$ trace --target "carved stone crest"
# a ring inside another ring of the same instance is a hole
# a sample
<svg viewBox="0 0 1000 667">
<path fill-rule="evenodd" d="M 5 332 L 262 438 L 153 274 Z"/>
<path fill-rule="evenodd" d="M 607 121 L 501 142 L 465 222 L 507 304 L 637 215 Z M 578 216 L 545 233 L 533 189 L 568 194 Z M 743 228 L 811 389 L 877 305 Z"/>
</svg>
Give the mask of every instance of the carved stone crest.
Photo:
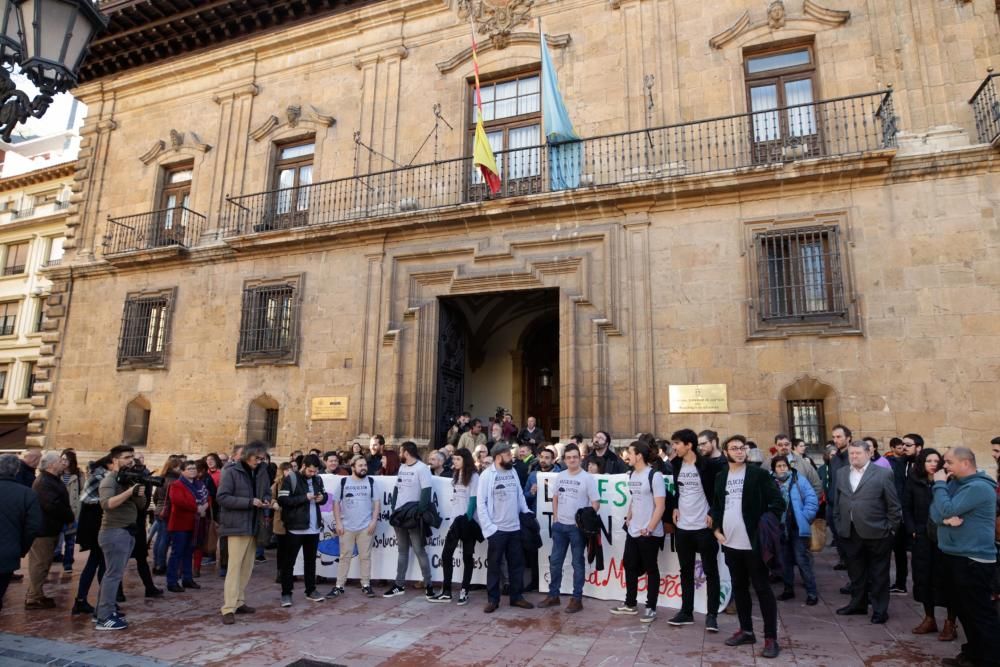
<svg viewBox="0 0 1000 667">
<path fill-rule="evenodd" d="M 301 106 L 291 105 L 286 108 L 286 115 L 289 127 L 295 128 L 302 116 L 302 111 Z"/>
<path fill-rule="evenodd" d="M 786 13 L 784 4 L 782 0 L 775 0 L 768 6 L 767 14 L 769 27 L 773 30 L 782 28 L 785 24 Z"/>
<path fill-rule="evenodd" d="M 498 50 L 506 48 L 510 42 L 510 34 L 514 28 L 528 19 L 534 0 L 458 0 L 458 14 L 461 19 L 467 20 L 471 17 L 478 33 L 488 35 L 494 49 Z"/>
</svg>

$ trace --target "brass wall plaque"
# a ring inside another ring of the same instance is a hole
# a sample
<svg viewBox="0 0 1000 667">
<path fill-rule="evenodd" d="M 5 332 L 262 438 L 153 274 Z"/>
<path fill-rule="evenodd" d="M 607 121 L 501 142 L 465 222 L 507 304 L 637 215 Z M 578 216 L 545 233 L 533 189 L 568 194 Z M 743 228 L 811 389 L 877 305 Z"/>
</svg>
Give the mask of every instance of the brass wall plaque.
<svg viewBox="0 0 1000 667">
<path fill-rule="evenodd" d="M 311 420 L 344 420 L 348 419 L 348 413 L 349 397 L 345 396 L 340 396 L 336 397 L 318 397 L 312 399 Z"/>
<path fill-rule="evenodd" d="M 727 384 L 698 384 L 696 385 L 669 385 L 669 412 L 674 413 L 728 413 Z"/>
</svg>

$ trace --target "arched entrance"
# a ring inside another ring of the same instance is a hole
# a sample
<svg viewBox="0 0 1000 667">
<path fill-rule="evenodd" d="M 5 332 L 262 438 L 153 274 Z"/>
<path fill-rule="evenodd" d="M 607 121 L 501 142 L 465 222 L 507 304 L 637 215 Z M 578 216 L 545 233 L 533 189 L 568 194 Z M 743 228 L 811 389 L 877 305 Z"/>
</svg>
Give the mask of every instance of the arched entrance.
<svg viewBox="0 0 1000 667">
<path fill-rule="evenodd" d="M 502 409 L 511 411 L 517 425 L 523 426 L 528 416 L 535 416 L 548 438 L 559 429 L 559 360 L 558 291 L 550 288 L 518 291 L 441 297 L 439 310 L 438 365 L 436 371 L 436 431 L 433 442 L 440 444 L 452 420 L 465 411 L 487 423 Z"/>
</svg>

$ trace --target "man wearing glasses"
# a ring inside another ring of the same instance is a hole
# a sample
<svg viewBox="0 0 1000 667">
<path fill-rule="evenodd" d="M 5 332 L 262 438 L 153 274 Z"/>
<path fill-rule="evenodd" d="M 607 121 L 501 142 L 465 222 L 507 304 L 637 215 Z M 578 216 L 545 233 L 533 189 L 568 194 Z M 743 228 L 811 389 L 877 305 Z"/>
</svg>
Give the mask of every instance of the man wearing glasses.
<svg viewBox="0 0 1000 667">
<path fill-rule="evenodd" d="M 777 641 L 777 609 L 776 600 L 768 580 L 768 569 L 763 560 L 758 528 L 762 517 L 769 511 L 779 520 L 785 509 L 785 503 L 779 490 L 769 474 L 761 467 L 746 465 L 747 451 L 745 437 L 736 434 L 725 441 L 723 448 L 730 466 L 716 477 L 712 513 L 715 536 L 722 548 L 731 576 L 734 597 L 741 628 L 724 643 L 730 647 L 756 643 L 752 619 L 751 584 L 756 593 L 764 623 L 765 646 L 761 656 L 767 658 L 776 658 L 780 651 Z"/>
<path fill-rule="evenodd" d="M 260 465 L 265 459 L 267 446 L 260 442 L 253 442 L 244 447 L 238 461 L 223 469 L 217 499 L 220 510 L 220 521 L 219 534 L 227 538 L 229 559 L 224 588 L 224 603 L 221 611 L 224 625 L 235 624 L 234 614 L 251 614 L 256 610 L 245 604 L 245 591 L 252 574 L 256 548 L 256 535 L 260 512 L 271 503 L 270 481 L 265 466 Z"/>
</svg>

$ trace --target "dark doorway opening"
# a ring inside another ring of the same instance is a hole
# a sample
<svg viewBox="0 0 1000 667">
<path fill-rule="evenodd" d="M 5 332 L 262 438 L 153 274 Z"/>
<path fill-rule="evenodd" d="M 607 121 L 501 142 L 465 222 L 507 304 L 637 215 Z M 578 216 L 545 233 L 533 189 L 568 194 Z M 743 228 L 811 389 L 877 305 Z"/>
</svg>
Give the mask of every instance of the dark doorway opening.
<svg viewBox="0 0 1000 667">
<path fill-rule="evenodd" d="M 484 421 L 484 431 L 489 435 L 489 420 L 495 416 L 499 408 L 510 410 L 515 422 L 523 428 L 529 416 L 534 416 L 549 440 L 559 436 L 559 325 L 557 288 L 440 297 L 438 355 L 436 384 L 434 446 L 440 446 L 453 419 L 466 410 Z"/>
</svg>

